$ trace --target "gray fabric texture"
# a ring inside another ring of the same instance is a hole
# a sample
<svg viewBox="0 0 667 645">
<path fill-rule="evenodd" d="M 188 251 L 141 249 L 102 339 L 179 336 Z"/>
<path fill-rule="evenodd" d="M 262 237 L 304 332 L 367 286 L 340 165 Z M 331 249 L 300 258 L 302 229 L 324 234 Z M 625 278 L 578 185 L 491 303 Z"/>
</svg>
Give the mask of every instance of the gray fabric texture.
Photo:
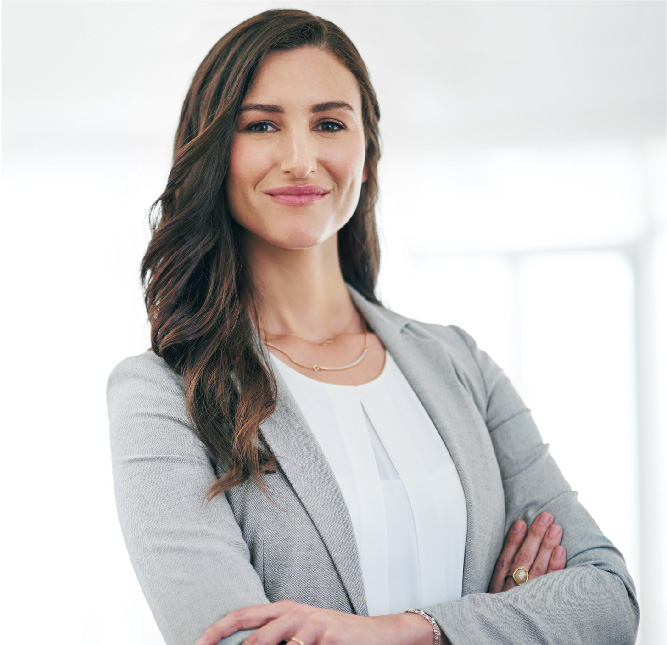
<svg viewBox="0 0 667 645">
<path fill-rule="evenodd" d="M 287 599 L 367 616 L 361 570 L 351 521 L 335 476 L 280 374 L 276 373 L 278 399 L 275 413 L 261 425 L 262 434 L 278 459 L 279 469 L 265 478 L 272 502 L 252 483 L 232 490 L 205 506 L 204 493 L 222 472 L 192 431 L 186 415 L 180 377 L 151 351 L 122 361 L 109 377 L 108 398 L 115 493 L 120 521 L 131 561 L 159 628 L 169 645 L 194 644 L 205 629 L 235 608 Z M 620 553 L 601 532 L 560 473 L 524 404 L 500 369 L 461 329 L 416 322 L 369 302 L 350 287 L 356 305 L 395 360 L 432 419 L 456 465 L 463 486 L 468 517 L 462 599 L 422 608 L 433 616 L 454 645 L 528 643 L 604 645 L 635 643 L 639 614 L 634 585 Z M 510 523 L 520 518 L 530 523 L 543 509 L 552 513 L 562 529 L 568 559 L 566 570 L 544 576 L 497 596 L 485 593 Z M 241 644 L 250 632 L 245 631 L 220 641 L 226 645 Z"/>
</svg>

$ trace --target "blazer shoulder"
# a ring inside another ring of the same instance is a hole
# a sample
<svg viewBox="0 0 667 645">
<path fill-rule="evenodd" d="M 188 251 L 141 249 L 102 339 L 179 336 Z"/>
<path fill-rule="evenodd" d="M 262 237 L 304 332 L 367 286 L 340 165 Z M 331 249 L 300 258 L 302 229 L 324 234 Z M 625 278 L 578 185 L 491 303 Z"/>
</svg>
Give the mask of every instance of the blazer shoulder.
<svg viewBox="0 0 667 645">
<path fill-rule="evenodd" d="M 151 349 L 138 355 L 127 357 L 115 366 L 109 376 L 107 386 L 107 394 L 116 387 L 131 383 L 133 388 L 141 390 L 148 388 L 157 388 L 182 395 L 182 377 L 173 370 L 162 357 L 158 356 Z"/>
<path fill-rule="evenodd" d="M 473 337 L 460 327 L 453 325 L 442 325 L 409 319 L 406 326 L 413 334 L 427 338 L 440 344 L 454 360 L 467 366 L 476 372 L 480 372 L 480 366 L 478 362 L 478 356 L 480 352 Z"/>
<path fill-rule="evenodd" d="M 436 343 L 448 357 L 459 381 L 473 398 L 478 409 L 483 413 L 486 409 L 489 396 L 489 380 L 492 376 L 491 372 L 498 369 L 485 352 L 479 349 L 473 337 L 460 327 L 453 325 L 443 325 L 410 320 L 405 327 L 414 335 Z"/>
<path fill-rule="evenodd" d="M 107 406 L 112 454 L 112 461 L 116 470 L 139 456 L 149 460 L 159 460 L 167 455 L 184 461 L 210 463 L 204 445 L 194 432 L 187 412 L 181 376 L 171 369 L 163 359 L 148 350 L 142 354 L 126 358 L 115 367 L 109 377 L 107 389 Z"/>
<path fill-rule="evenodd" d="M 177 419 L 180 423 L 187 424 L 187 418 L 182 377 L 178 374 L 160 357 L 149 350 L 139 355 L 126 358 L 113 369 L 108 379 L 106 395 L 109 418 L 112 424 L 112 428 L 124 426 L 128 418 L 147 417 Z"/>
<path fill-rule="evenodd" d="M 444 344 L 454 351 L 461 351 L 465 353 L 472 354 L 477 348 L 474 338 L 459 326 L 451 324 L 445 325 L 424 322 L 412 319 L 408 319 L 407 326 L 412 330 L 427 336 Z"/>
</svg>

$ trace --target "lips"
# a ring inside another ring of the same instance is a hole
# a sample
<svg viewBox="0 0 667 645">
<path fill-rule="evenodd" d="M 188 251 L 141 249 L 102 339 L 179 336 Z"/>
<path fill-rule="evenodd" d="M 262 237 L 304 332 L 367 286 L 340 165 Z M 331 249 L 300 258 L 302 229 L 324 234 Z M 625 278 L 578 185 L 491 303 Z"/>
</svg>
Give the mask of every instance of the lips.
<svg viewBox="0 0 667 645">
<path fill-rule="evenodd" d="M 309 205 L 325 197 L 330 191 L 322 186 L 314 185 L 302 185 L 298 186 L 286 186 L 273 188 L 265 190 L 264 193 L 268 195 L 275 201 L 283 204 L 295 206 Z"/>
<path fill-rule="evenodd" d="M 329 190 L 317 185 L 300 185 L 298 186 L 284 186 L 265 190 L 264 192 L 272 196 L 279 195 L 310 195 L 325 194 L 329 192 Z"/>
</svg>

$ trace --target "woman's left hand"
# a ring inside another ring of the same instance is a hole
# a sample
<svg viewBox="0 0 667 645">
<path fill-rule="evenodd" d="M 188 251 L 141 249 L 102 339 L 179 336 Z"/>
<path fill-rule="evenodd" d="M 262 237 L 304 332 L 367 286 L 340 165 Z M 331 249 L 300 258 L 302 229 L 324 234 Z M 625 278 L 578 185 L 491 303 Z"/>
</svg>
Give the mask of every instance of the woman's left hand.
<svg viewBox="0 0 667 645">
<path fill-rule="evenodd" d="M 529 574 L 529 579 L 534 579 L 546 574 L 564 569 L 566 564 L 566 551 L 560 544 L 562 536 L 562 528 L 557 524 L 553 523 L 553 517 L 548 511 L 539 514 L 527 532 L 525 523 L 521 521 L 515 522 L 506 539 L 505 544 L 496 564 L 489 588 L 489 593 L 493 594 L 509 590 L 517 586 L 511 574 L 518 568 L 524 568 Z"/>
<path fill-rule="evenodd" d="M 258 629 L 244 640 L 244 645 L 277 645 L 283 641 L 291 645 L 297 642 L 289 639 L 294 638 L 306 645 L 325 645 L 335 643 L 339 645 L 384 645 L 388 643 L 399 642 L 406 645 L 429 645 L 433 643 L 433 631 L 428 622 L 416 614 L 399 614 L 368 617 L 315 607 L 287 600 L 268 604 L 251 606 L 233 611 L 207 629 L 196 645 L 216 645 L 221 639 L 241 630 Z"/>
</svg>

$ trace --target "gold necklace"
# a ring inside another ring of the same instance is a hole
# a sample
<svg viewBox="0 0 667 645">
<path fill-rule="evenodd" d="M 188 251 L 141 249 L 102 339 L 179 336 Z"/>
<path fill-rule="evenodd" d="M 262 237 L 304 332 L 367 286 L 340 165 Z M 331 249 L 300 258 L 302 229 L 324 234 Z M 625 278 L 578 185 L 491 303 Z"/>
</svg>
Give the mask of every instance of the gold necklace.
<svg viewBox="0 0 667 645">
<path fill-rule="evenodd" d="M 304 338 L 295 334 L 289 334 L 295 337 L 308 343 L 320 346 L 327 346 L 334 342 L 343 332 L 336 336 L 327 339 L 323 341 L 313 341 L 309 339 Z M 345 331 L 350 325 L 358 313 L 355 307 L 352 317 L 344 328 Z"/>
<path fill-rule="evenodd" d="M 284 350 L 264 340 L 265 344 L 286 355 L 289 360 L 295 364 L 303 368 L 315 371 L 339 371 L 349 369 L 361 363 L 368 351 L 368 330 L 365 333 L 365 343 L 364 348 L 360 356 L 354 361 L 346 365 L 338 367 L 323 366 L 315 364 L 311 366 L 303 364 L 297 361 Z"/>
</svg>

